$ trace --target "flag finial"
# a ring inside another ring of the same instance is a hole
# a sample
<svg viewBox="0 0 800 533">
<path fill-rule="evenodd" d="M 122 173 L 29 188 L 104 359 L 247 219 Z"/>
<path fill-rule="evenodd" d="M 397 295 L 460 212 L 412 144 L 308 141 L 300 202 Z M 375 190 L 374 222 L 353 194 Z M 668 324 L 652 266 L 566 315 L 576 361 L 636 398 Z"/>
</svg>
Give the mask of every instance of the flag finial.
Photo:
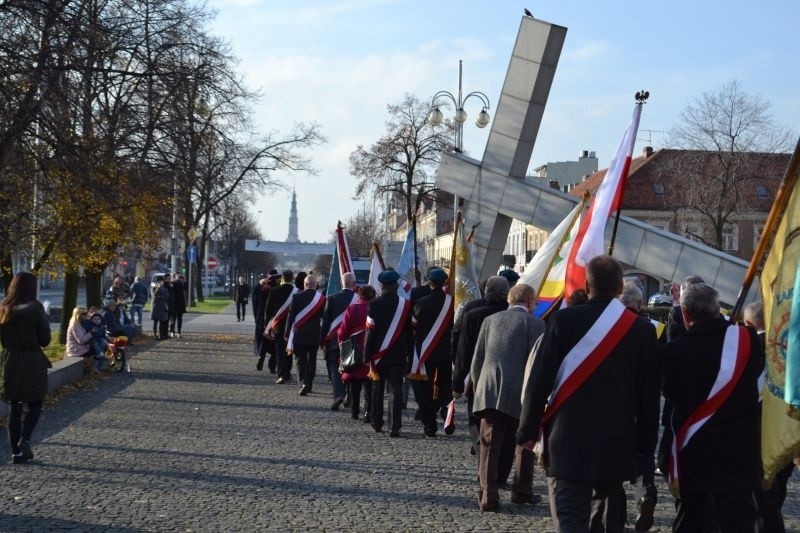
<svg viewBox="0 0 800 533">
<path fill-rule="evenodd" d="M 647 102 L 646 101 L 649 97 L 650 94 L 649 91 L 641 90 L 635 94 L 635 99 L 638 104 L 642 104 Z"/>
</svg>

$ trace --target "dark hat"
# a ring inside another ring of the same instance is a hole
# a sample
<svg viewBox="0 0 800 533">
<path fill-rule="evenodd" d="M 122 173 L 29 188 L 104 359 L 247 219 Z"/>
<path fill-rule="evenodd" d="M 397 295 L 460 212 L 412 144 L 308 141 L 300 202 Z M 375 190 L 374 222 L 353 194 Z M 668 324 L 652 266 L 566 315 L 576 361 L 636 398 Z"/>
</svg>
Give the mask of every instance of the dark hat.
<svg viewBox="0 0 800 533">
<path fill-rule="evenodd" d="M 501 271 L 496 275 L 503 277 L 510 283 L 514 283 L 518 281 L 520 277 L 518 273 L 513 270 L 509 269 L 505 269 Z"/>
<path fill-rule="evenodd" d="M 448 275 L 442 268 L 436 268 L 429 271 L 427 275 L 428 279 L 436 283 L 442 283 L 448 279 Z"/>
<path fill-rule="evenodd" d="M 378 275 L 378 281 L 382 284 L 391 284 L 395 283 L 399 280 L 400 276 L 396 271 L 392 270 L 385 270 Z"/>
<path fill-rule="evenodd" d="M 280 280 L 282 276 L 277 273 L 273 273 L 275 274 L 270 274 L 267 278 L 267 283 L 270 284 L 277 284 L 279 280 Z"/>
</svg>

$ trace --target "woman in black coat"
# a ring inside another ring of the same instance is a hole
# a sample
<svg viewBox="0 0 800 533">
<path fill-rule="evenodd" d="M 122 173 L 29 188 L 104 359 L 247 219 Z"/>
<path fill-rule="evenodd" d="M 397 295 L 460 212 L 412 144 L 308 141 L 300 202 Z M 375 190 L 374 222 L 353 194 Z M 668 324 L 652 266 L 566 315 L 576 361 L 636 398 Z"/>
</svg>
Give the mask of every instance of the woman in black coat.
<svg viewBox="0 0 800 533">
<path fill-rule="evenodd" d="M 171 336 L 181 337 L 182 323 L 182 318 L 186 311 L 187 305 L 187 283 L 182 275 L 178 275 L 178 278 L 172 282 L 170 288 L 171 296 L 170 319 L 169 328 Z"/>
<path fill-rule="evenodd" d="M 23 271 L 14 277 L 0 306 L 0 342 L 3 348 L 0 357 L 0 399 L 7 401 L 10 406 L 8 433 L 14 464 L 23 463 L 34 458 L 30 443 L 33 431 L 41 414 L 43 400 L 47 393 L 47 370 L 51 365 L 41 349 L 50 343 L 50 328 L 43 306 L 36 298 L 36 277 L 32 274 Z M 27 402 L 28 410 L 23 419 L 23 406 Z"/>
</svg>

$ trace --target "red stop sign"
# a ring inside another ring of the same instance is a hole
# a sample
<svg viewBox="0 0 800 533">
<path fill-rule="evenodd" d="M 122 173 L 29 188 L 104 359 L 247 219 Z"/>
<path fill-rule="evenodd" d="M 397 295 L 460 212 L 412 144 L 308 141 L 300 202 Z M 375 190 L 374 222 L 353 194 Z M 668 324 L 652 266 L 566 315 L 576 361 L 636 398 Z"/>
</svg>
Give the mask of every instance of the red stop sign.
<svg viewBox="0 0 800 533">
<path fill-rule="evenodd" d="M 213 256 L 209 256 L 207 259 L 207 268 L 212 270 L 216 268 L 218 265 L 217 259 Z"/>
</svg>

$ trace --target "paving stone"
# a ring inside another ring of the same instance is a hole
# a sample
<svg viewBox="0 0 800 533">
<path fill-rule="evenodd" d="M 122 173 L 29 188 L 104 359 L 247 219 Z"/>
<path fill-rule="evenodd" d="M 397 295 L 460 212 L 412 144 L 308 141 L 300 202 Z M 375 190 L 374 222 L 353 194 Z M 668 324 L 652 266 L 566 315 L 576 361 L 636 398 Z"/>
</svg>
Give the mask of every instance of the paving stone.
<svg viewBox="0 0 800 533">
<path fill-rule="evenodd" d="M 350 419 L 349 410 L 330 411 L 331 394 L 321 357 L 312 393 L 306 397 L 297 396 L 297 382 L 279 386 L 267 371 L 257 373 L 251 345 L 253 323 L 236 324 L 232 306 L 226 315 L 187 318 L 183 337 L 136 348 L 132 372 L 104 376 L 95 386 L 75 391 L 45 410 L 34 437 L 35 460 L 25 465 L 0 464 L 0 531 L 117 531 L 343 531 L 347 530 L 426 531 L 550 531 L 552 526 L 547 505 L 523 506 L 510 503 L 510 491 L 501 490 L 502 512 L 482 514 L 476 507 L 476 458 L 470 455 L 462 411 L 455 435 L 428 439 L 413 419 L 414 401 L 404 415 L 401 440 L 374 433 L 369 425 Z M 653 531 L 669 531 L 674 512 L 673 501 L 662 484 Z M 797 475 L 793 476 L 785 509 L 788 531 L 800 530 Z M 542 470 L 536 469 L 535 491 L 545 493 Z M 633 493 L 629 487 L 629 520 L 635 517 Z M 0 457 L 10 457 L 8 443 L 2 438 Z"/>
</svg>

